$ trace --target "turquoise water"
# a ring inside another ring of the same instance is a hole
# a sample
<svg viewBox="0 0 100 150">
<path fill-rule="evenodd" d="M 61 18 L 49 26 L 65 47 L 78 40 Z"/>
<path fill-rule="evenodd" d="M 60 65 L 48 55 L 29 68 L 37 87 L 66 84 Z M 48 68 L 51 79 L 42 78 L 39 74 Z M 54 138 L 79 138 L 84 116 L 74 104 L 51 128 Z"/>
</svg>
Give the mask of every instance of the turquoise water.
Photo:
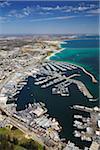
<svg viewBox="0 0 100 150">
<path fill-rule="evenodd" d="M 62 44 L 61 47 L 65 49 L 59 53 L 57 53 L 49 59 L 52 59 L 50 60 L 65 61 L 70 62 L 76 64 L 78 64 L 85 67 L 85 68 L 89 70 L 94 74 L 95 74 L 98 79 L 99 69 L 99 40 L 96 38 L 92 39 L 88 38 L 90 39 L 82 39 L 66 41 L 66 44 Z"/>
<path fill-rule="evenodd" d="M 34 85 L 34 78 L 32 77 L 28 77 L 27 81 L 27 85 L 24 86 L 18 95 L 14 96 L 18 98 L 16 102 L 17 104 L 17 109 L 20 110 L 25 109 L 26 107 L 29 103 L 33 103 L 35 98 L 36 103 L 37 102 L 39 101 L 46 104 L 46 107 L 50 116 L 56 118 L 56 119 L 62 127 L 62 129 L 60 135 L 61 138 L 66 138 L 66 141 L 70 140 L 80 147 L 82 149 L 84 149 L 85 146 L 90 146 L 91 142 L 81 141 L 80 138 L 78 138 L 74 137 L 73 132 L 77 129 L 73 127 L 73 120 L 74 122 L 73 116 L 76 114 L 81 114 L 84 116 L 88 116 L 89 114 L 71 109 L 70 110 L 70 106 L 77 105 L 75 104 L 82 105 L 89 107 L 93 107 L 98 105 L 98 101 L 92 102 L 89 101 L 87 97 L 86 97 L 78 90 L 77 86 L 73 84 L 69 87 L 70 95 L 69 97 L 63 97 L 59 95 L 53 95 L 51 91 L 51 87 L 43 89 L 39 86 Z M 83 48 L 81 42 L 81 48 L 79 48 L 79 45 L 74 43 L 78 41 L 76 39 L 75 41 L 71 41 L 72 42 L 74 42 L 73 48 L 68 48 L 68 44 L 62 45 L 65 49 L 61 52 L 52 57 L 51 59 L 59 61 L 67 61 L 84 66 L 93 71 L 94 74 L 97 73 L 96 78 L 98 75 L 98 51 L 98 47 L 94 46 L 94 48 L 91 48 L 89 45 L 88 48 Z M 94 93 L 95 97 L 97 97 L 99 92 L 98 91 L 98 84 L 93 84 L 87 75 L 84 74 L 80 79 L 83 82 L 88 85 L 88 88 L 91 89 L 91 92 Z M 81 57 L 77 56 L 80 55 Z M 67 42 L 71 42 L 69 41 L 67 41 Z M 77 47 L 78 45 L 78 48 L 75 48 Z M 94 61 L 93 59 L 94 56 Z M 90 60 L 91 58 L 91 62 Z"/>
<path fill-rule="evenodd" d="M 91 36 L 93 37 L 89 36 L 91 37 L 81 37 L 80 39 L 74 40 L 65 41 L 66 43 L 67 44 L 62 44 L 61 47 L 65 49 L 57 53 L 49 59 L 59 61 L 64 61 L 68 62 L 82 66 L 87 70 L 93 74 L 96 78 L 98 81 L 99 83 L 99 38 L 96 36 Z M 99 97 L 99 84 L 94 84 L 88 80 L 86 81 L 85 82 L 85 83 L 90 90 L 91 88 L 91 91 L 93 94 L 95 98 Z M 84 78 L 81 79 L 84 81 Z"/>
</svg>

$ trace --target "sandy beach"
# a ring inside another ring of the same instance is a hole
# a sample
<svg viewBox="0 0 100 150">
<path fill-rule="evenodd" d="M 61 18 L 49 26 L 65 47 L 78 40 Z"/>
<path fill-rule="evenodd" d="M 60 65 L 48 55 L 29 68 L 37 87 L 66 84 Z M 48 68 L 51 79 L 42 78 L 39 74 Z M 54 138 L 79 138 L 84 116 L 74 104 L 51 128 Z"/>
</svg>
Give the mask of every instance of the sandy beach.
<svg viewBox="0 0 100 150">
<path fill-rule="evenodd" d="M 67 42 L 61 41 L 43 41 L 50 44 L 54 44 L 58 46 L 59 48 L 59 50 L 54 50 L 50 56 L 47 56 L 46 60 L 50 60 L 50 57 L 54 56 L 55 54 L 59 53 L 65 49 L 63 48 L 61 48 L 61 44 L 67 44 Z"/>
</svg>

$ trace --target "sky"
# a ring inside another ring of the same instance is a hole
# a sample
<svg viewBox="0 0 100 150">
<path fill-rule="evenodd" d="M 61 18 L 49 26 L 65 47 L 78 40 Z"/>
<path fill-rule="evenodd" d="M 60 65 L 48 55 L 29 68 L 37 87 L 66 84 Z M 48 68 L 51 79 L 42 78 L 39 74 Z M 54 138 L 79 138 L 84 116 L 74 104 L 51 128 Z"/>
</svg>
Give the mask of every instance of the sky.
<svg viewBox="0 0 100 150">
<path fill-rule="evenodd" d="M 85 34 L 83 33 L 92 34 L 98 34 L 99 18 L 100 10 L 99 6 L 98 1 L 70 1 L 62 1 L 64 0 L 58 1 L 34 1 L 30 0 L 32 1 L 0 1 L 0 34 Z"/>
</svg>

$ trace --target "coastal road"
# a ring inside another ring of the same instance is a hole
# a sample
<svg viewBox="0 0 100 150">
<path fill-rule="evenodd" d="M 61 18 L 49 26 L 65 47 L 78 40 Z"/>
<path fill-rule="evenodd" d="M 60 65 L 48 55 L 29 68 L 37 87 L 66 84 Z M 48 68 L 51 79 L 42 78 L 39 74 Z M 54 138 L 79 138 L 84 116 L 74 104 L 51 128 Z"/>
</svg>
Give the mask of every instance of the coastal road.
<svg viewBox="0 0 100 150">
<path fill-rule="evenodd" d="M 41 140 L 40 136 L 39 138 L 38 135 L 35 134 L 31 129 L 30 127 L 30 130 L 27 126 L 26 128 L 26 123 L 24 126 L 24 123 L 23 123 L 14 117 L 13 117 L 11 113 L 10 115 L 10 111 L 9 113 L 4 107 L 3 109 L 0 105 L 0 110 L 6 114 L 7 118 L 10 122 L 10 124 L 11 124 L 17 128 L 21 131 L 26 135 L 27 135 L 32 139 L 36 141 L 40 144 L 43 145 L 49 150 L 48 146 L 44 144 L 45 143 Z"/>
</svg>

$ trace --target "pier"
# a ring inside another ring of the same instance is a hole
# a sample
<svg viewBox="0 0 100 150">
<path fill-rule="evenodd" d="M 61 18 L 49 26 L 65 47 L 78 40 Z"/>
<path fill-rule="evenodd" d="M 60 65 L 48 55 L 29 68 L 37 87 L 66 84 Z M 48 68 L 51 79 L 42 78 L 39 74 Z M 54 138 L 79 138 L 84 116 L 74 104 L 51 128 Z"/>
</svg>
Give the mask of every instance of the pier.
<svg viewBox="0 0 100 150">
<path fill-rule="evenodd" d="M 69 93 L 67 88 L 71 83 L 76 84 L 78 88 L 83 94 L 85 96 L 91 100 L 93 99 L 93 97 L 89 90 L 87 88 L 85 84 L 81 81 L 74 79 L 74 77 L 79 77 L 82 75 L 78 73 L 74 73 L 66 77 L 65 72 L 66 70 L 66 73 L 68 68 L 71 71 L 78 68 L 79 67 L 77 67 L 73 65 L 71 65 L 67 63 L 61 62 L 62 63 L 58 62 L 50 61 L 43 64 L 43 65 L 40 70 L 40 74 L 42 70 L 42 72 L 45 76 L 45 77 L 42 75 L 43 76 L 37 79 L 36 77 L 36 82 L 33 84 L 37 85 L 41 85 L 41 88 L 46 88 L 52 86 L 54 86 L 55 90 L 53 88 L 52 93 L 60 94 L 59 93 L 63 96 L 65 94 L 66 96 L 70 95 L 67 93 Z M 64 67 L 67 67 L 65 68 L 63 68 L 63 67 L 64 64 Z"/>
<path fill-rule="evenodd" d="M 75 66 L 76 66 L 81 69 L 83 70 L 83 72 L 90 76 L 92 79 L 92 80 L 93 83 L 97 83 L 98 82 L 94 76 L 83 67 L 75 64 Z"/>
</svg>

